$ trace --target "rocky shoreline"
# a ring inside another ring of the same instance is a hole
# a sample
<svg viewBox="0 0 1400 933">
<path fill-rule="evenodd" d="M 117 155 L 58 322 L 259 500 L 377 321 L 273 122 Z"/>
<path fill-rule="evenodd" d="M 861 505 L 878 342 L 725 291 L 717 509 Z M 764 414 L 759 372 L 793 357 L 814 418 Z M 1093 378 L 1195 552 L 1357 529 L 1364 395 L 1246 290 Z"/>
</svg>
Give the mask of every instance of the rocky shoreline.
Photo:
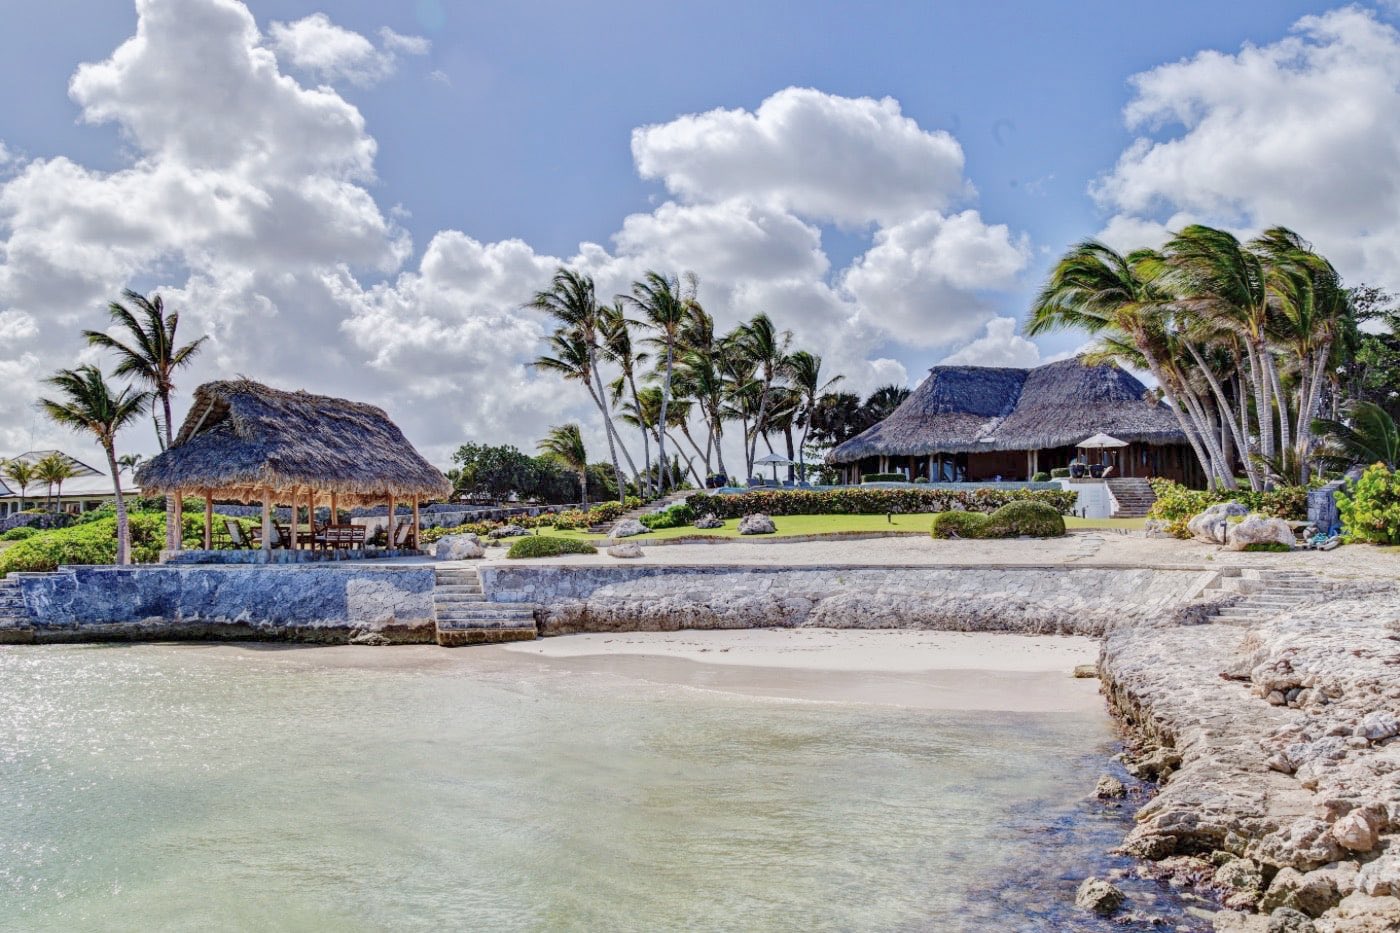
<svg viewBox="0 0 1400 933">
<path fill-rule="evenodd" d="M 1127 764 L 1134 775 L 1159 782 L 1156 796 L 1140 809 L 1122 851 L 1149 861 L 1152 872 L 1213 898 L 1223 908 L 1213 919 L 1217 931 L 1359 933 L 1400 929 L 1400 587 L 1390 584 L 1354 584 L 1321 589 L 1304 605 L 1247 627 L 1221 625 L 1116 628 L 1105 636 L 1099 671 L 1111 710 L 1128 727 L 1135 742 Z"/>
</svg>

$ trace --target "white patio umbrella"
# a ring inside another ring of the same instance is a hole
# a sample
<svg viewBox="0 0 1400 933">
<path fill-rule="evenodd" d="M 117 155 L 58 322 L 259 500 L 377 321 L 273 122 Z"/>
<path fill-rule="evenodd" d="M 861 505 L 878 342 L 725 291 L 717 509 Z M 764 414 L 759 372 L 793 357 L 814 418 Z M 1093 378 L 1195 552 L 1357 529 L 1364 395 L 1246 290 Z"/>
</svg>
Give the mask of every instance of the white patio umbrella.
<svg viewBox="0 0 1400 933">
<path fill-rule="evenodd" d="M 1076 448 L 1087 450 L 1098 450 L 1127 447 L 1129 443 L 1113 437 L 1104 433 L 1098 433 L 1076 444 Z"/>
<path fill-rule="evenodd" d="M 775 453 L 771 453 L 762 457 L 755 459 L 754 465 L 771 465 L 773 468 L 773 474 L 774 482 L 778 483 L 777 474 L 777 468 L 780 466 L 795 465 L 795 461 Z"/>
</svg>

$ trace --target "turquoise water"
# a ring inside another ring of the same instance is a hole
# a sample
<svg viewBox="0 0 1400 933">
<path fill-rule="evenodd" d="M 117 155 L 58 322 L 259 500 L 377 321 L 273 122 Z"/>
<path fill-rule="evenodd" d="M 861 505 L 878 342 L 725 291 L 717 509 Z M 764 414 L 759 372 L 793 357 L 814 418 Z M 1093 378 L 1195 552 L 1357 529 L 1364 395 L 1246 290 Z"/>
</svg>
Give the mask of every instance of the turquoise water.
<svg viewBox="0 0 1400 933">
<path fill-rule="evenodd" d="M 190 646 L 53 646 L 0 648 L 0 930 L 1023 930 L 1097 928 L 1067 906 L 1077 881 L 1097 865 L 1124 827 L 1082 802 L 1113 747 L 1106 715 L 973 714 L 743 698 L 559 669 L 499 652 L 436 652 L 451 661 L 401 664 L 395 649 L 252 649 Z"/>
</svg>

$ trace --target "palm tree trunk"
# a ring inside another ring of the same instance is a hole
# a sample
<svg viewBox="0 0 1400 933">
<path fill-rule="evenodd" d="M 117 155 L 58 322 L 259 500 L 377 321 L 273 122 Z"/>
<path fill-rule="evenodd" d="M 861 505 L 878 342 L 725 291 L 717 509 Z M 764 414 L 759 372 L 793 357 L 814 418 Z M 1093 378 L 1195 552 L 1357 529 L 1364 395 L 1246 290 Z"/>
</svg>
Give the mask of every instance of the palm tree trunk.
<svg viewBox="0 0 1400 933">
<path fill-rule="evenodd" d="M 583 469 L 579 470 L 578 474 L 580 485 L 582 510 L 587 512 L 589 508 L 587 482 L 586 463 Z"/>
<path fill-rule="evenodd" d="M 1211 425 L 1211 419 L 1204 405 L 1188 387 L 1183 387 L 1181 394 L 1196 424 L 1198 432 L 1209 454 L 1213 470 L 1227 489 L 1238 488 L 1232 472 L 1224 461 Z"/>
<path fill-rule="evenodd" d="M 1235 443 L 1242 453 L 1241 458 L 1252 490 L 1259 490 L 1260 486 L 1255 468 L 1248 454 L 1247 438 L 1237 423 L 1220 383 L 1192 341 L 1186 340 L 1184 342 L 1200 370 L 1207 380 L 1215 396 L 1221 419 L 1234 437 Z M 1224 461 L 1227 471 L 1232 464 L 1228 456 Z M 1222 457 L 1224 452 L 1222 443 Z"/>
<path fill-rule="evenodd" d="M 1186 436 L 1207 478 L 1208 488 L 1214 490 L 1216 483 L 1216 475 L 1211 465 L 1210 458 L 1202 447 L 1197 435 L 1182 411 L 1156 357 L 1147 346 L 1146 341 L 1136 341 L 1152 375 L 1157 381 L 1183 432 Z"/>
<path fill-rule="evenodd" d="M 166 550 L 171 551 L 179 550 L 182 544 L 181 526 L 182 522 L 182 501 L 178 495 L 170 494 L 166 498 Z M 164 419 L 163 427 L 162 450 L 167 450 L 174 444 L 171 423 L 172 413 L 169 392 L 161 391 L 160 396 Z"/>
<path fill-rule="evenodd" d="M 645 491 L 642 496 L 644 499 L 650 497 L 651 485 L 650 431 L 644 420 L 636 384 L 631 370 L 626 373 L 626 378 L 631 392 L 634 406 L 640 424 L 644 447 L 644 471 Z"/>
<path fill-rule="evenodd" d="M 695 466 L 695 460 L 688 455 L 682 452 L 680 444 L 667 432 L 668 436 L 677 452 L 674 456 L 682 457 L 685 461 L 687 469 L 696 482 L 697 488 L 704 489 L 704 482 L 700 477 Z M 696 451 L 698 459 L 699 452 L 697 447 Z M 692 440 L 692 447 L 695 446 Z"/>
<path fill-rule="evenodd" d="M 103 444 L 113 479 L 117 530 L 117 547 L 116 562 L 120 567 L 129 564 L 130 536 L 128 518 L 120 480 L 113 443 L 108 441 Z"/>
<path fill-rule="evenodd" d="M 1270 391 L 1278 410 L 1279 430 L 1279 448 L 1280 454 L 1285 456 L 1292 449 L 1288 407 L 1286 397 L 1282 391 L 1276 363 L 1271 350 L 1265 349 L 1262 358 L 1270 383 Z"/>
<path fill-rule="evenodd" d="M 790 420 L 784 427 L 784 431 L 786 443 L 786 456 L 790 462 L 787 467 L 788 477 L 789 482 L 795 482 L 795 473 L 794 460 L 795 456 L 793 432 Z"/>
<path fill-rule="evenodd" d="M 658 492 L 664 496 L 669 485 L 666 478 L 667 466 L 665 451 L 665 427 L 668 421 L 669 404 L 672 388 L 675 337 L 668 332 L 665 339 L 666 361 L 659 418 L 660 431 L 658 435 L 658 461 L 661 465 L 660 486 Z"/>
<path fill-rule="evenodd" d="M 1250 377 L 1255 397 L 1256 415 L 1260 428 L 1260 453 L 1265 459 L 1274 457 L 1274 428 L 1267 374 L 1263 372 L 1262 341 L 1247 341 L 1246 346 L 1249 356 Z"/>
<path fill-rule="evenodd" d="M 626 492 L 626 483 L 620 467 L 616 446 L 614 442 L 615 431 L 606 401 L 606 397 L 596 363 L 596 354 L 594 346 L 589 346 L 588 351 L 590 380 L 587 384 L 588 390 L 603 418 L 611 463 L 613 467 L 618 488 L 619 502 L 625 502 Z M 635 473 L 635 467 L 631 465 L 629 456 L 629 465 Z"/>
</svg>

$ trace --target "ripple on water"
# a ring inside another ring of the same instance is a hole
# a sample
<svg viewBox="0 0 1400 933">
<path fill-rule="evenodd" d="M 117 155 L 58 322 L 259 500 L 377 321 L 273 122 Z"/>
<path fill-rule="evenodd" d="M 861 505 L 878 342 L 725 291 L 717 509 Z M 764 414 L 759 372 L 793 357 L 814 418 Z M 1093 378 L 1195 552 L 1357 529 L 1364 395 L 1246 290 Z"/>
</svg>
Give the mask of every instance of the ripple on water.
<svg viewBox="0 0 1400 933">
<path fill-rule="evenodd" d="M 841 705 L 775 703 L 518 666 L 467 671 L 331 668 L 299 662 L 297 652 L 205 650 L 200 647 L 49 647 L 0 650 L 0 772 L 8 815 L 0 824 L 0 929 L 302 929 L 1052 930 L 1101 928 L 1069 906 L 1079 878 L 1114 865 L 1104 853 L 1123 833 L 1123 820 L 1081 801 L 1113 745 L 1103 716 L 944 713 Z"/>
</svg>

